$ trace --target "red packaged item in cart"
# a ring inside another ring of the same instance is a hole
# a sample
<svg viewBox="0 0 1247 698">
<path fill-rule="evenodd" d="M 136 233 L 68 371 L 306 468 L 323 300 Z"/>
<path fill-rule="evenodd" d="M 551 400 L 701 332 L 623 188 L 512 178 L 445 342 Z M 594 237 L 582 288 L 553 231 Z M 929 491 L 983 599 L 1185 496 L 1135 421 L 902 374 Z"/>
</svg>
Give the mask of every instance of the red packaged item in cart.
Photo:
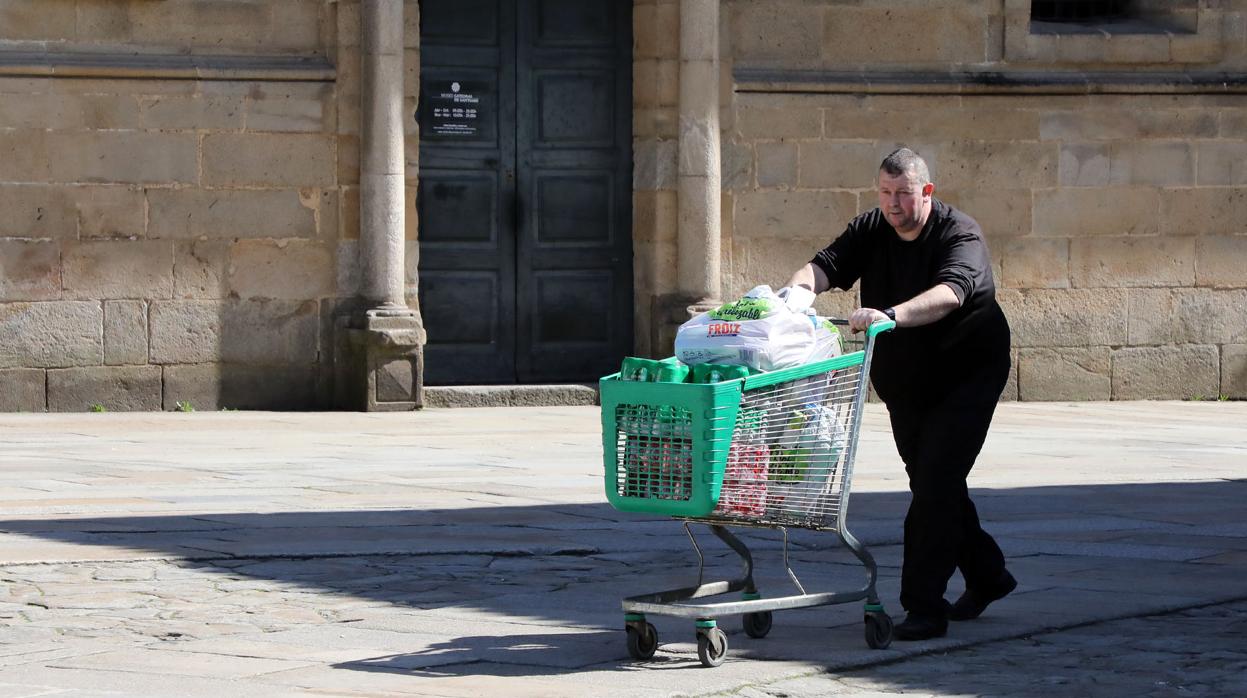
<svg viewBox="0 0 1247 698">
<path fill-rule="evenodd" d="M 770 460 L 769 447 L 763 443 L 750 443 L 746 442 L 733 444 L 730 449 L 725 469 L 723 484 L 718 503 L 714 511 L 716 515 L 760 518 L 765 512 L 766 506 L 768 473 Z"/>
</svg>

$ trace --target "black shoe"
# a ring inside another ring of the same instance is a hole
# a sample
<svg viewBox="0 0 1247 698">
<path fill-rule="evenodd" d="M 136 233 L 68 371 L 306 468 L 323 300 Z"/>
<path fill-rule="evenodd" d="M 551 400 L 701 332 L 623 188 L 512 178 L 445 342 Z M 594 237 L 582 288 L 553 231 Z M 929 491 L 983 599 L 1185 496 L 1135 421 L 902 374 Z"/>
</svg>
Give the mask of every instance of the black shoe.
<svg viewBox="0 0 1247 698">
<path fill-rule="evenodd" d="M 1017 581 L 1007 570 L 998 585 L 989 590 L 983 590 L 967 589 L 963 594 L 951 607 L 948 618 L 953 621 L 961 621 L 974 619 L 980 616 L 989 605 L 1011 593 L 1017 586 Z"/>
<path fill-rule="evenodd" d="M 893 638 L 900 641 L 918 641 L 942 637 L 946 634 L 948 623 L 946 619 L 909 613 L 903 621 L 893 628 Z"/>
</svg>

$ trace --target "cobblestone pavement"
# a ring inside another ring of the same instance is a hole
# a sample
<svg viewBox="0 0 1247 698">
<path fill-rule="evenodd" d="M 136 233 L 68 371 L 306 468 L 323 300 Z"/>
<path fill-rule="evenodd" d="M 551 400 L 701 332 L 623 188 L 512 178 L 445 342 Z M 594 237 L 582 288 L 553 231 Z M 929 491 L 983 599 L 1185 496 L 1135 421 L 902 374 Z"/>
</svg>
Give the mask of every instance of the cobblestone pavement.
<svg viewBox="0 0 1247 698">
<path fill-rule="evenodd" d="M 986 527 L 996 535 L 1021 586 L 977 621 L 953 625 L 947 638 L 867 649 L 859 603 L 779 613 L 766 639 L 747 638 L 737 617 L 719 619 L 731 642 L 727 663 L 714 670 L 700 668 L 691 621 L 652 616 L 661 643 L 653 660 L 634 663 L 625 648 L 620 599 L 693 582 L 696 562 L 681 526 L 668 518 L 618 513 L 603 501 L 599 414 L 592 408 L 433 410 L 414 415 L 222 413 L 218 414 L 0 415 L 0 698 L 135 696 L 219 697 L 368 696 L 941 695 L 1243 695 L 1247 591 L 1247 403 L 1004 404 L 971 481 Z M 901 521 L 908 499 L 881 409 L 871 405 L 864 416 L 849 516 L 852 530 L 879 561 L 879 595 L 898 616 Z M 862 567 L 827 534 L 794 530 L 790 560 L 810 591 L 850 590 L 862 585 Z M 747 531 L 764 595 L 790 594 L 778 532 Z M 733 554 L 709 540 L 706 578 L 728 578 L 740 570 Z"/>
<path fill-rule="evenodd" d="M 860 696 L 868 695 L 1046 697 L 1053 696 L 1212 697 L 1247 696 L 1247 602 L 1239 601 L 1156 615 L 1095 623 L 1075 628 L 911 658 L 904 661 L 836 674 L 823 674 L 747 688 L 730 693 L 745 698 L 800 698 L 831 695 Z"/>
</svg>

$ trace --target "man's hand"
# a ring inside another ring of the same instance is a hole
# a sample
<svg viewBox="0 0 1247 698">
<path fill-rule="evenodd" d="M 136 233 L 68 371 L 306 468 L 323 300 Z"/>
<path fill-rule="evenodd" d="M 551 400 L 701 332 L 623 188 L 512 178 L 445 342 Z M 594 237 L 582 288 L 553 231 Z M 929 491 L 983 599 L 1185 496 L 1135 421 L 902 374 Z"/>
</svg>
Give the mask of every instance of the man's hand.
<svg viewBox="0 0 1247 698">
<path fill-rule="evenodd" d="M 850 315 L 849 322 L 851 331 L 855 333 L 863 331 L 876 321 L 889 319 L 882 311 L 870 308 L 859 308 Z"/>
</svg>

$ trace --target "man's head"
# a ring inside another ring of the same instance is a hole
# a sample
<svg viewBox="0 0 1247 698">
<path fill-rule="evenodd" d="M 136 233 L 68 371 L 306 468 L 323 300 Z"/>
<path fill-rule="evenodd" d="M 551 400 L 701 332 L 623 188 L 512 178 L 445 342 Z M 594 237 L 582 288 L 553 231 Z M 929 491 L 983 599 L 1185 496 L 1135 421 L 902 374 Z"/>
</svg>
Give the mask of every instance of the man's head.
<svg viewBox="0 0 1247 698">
<path fill-rule="evenodd" d="M 918 154 L 907 148 L 900 148 L 888 155 L 881 164 L 878 177 L 879 207 L 888 222 L 903 238 L 912 239 L 919 234 L 929 215 L 934 186 L 931 181 L 927 164 Z"/>
</svg>

